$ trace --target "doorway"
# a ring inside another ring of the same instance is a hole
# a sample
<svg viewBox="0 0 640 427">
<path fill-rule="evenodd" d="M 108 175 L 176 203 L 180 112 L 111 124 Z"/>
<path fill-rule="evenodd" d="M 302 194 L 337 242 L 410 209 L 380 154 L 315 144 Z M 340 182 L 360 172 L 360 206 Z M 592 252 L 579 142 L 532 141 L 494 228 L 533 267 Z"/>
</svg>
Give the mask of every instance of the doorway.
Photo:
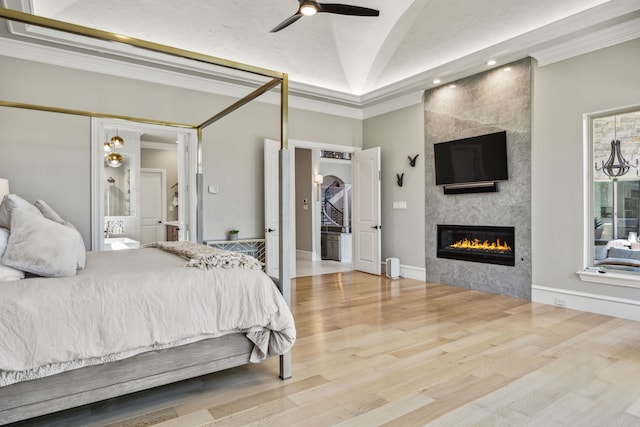
<svg viewBox="0 0 640 427">
<path fill-rule="evenodd" d="M 166 227 L 173 225 L 178 229 L 178 240 L 196 240 L 196 195 L 197 135 L 195 130 L 121 120 L 93 118 L 92 126 L 92 251 L 135 247 L 155 239 L 166 240 Z M 117 147 L 110 146 L 110 151 L 117 149 L 124 161 L 120 164 L 109 165 L 105 161 L 106 144 L 115 134 L 125 141 Z M 144 169 L 157 175 L 141 174 Z M 122 200 L 115 198 L 113 194 L 122 196 Z M 114 206 L 121 207 L 119 211 L 113 211 Z M 150 214 L 151 207 L 154 212 Z"/>
<path fill-rule="evenodd" d="M 142 167 L 140 174 L 140 238 L 141 245 L 146 245 L 155 242 L 162 241 L 166 241 L 167 209 L 167 199 L 166 195 L 167 189 L 166 182 L 167 170 Z M 141 149 L 141 162 L 144 166 L 144 153 Z M 177 170 L 177 160 L 172 166 Z"/>
<path fill-rule="evenodd" d="M 296 269 L 297 259 L 296 228 L 296 209 L 301 203 L 295 204 L 296 182 L 295 152 L 297 148 L 328 150 L 352 154 L 353 202 L 353 243 L 352 258 L 353 266 L 348 268 L 373 274 L 380 275 L 381 267 L 380 181 L 381 177 L 380 164 L 380 146 L 363 150 L 357 147 L 326 144 L 295 140 L 290 140 L 287 152 L 288 161 L 286 175 L 291 177 L 289 181 L 289 191 L 287 197 L 291 199 L 289 212 L 279 212 L 274 207 L 279 205 L 278 165 L 279 153 L 279 141 L 264 139 L 265 223 L 265 238 L 267 273 L 273 276 L 276 271 L 269 266 L 279 266 L 279 254 L 268 248 L 276 247 L 280 234 L 278 227 L 278 214 L 290 226 L 289 235 L 289 261 L 290 277 L 298 277 Z M 312 217 L 312 223 L 319 226 L 312 226 L 311 262 L 316 262 L 321 253 L 320 234 L 319 196 L 307 196 L 306 201 Z M 313 174 L 306 173 L 306 181 L 302 185 L 311 190 L 311 194 L 316 194 L 317 186 L 314 181 L 319 174 L 318 162 L 312 161 Z M 313 151 L 312 157 L 319 156 L 320 151 Z"/>
<path fill-rule="evenodd" d="M 352 271 L 351 254 L 351 153 L 324 150 L 317 148 L 296 147 L 293 173 L 295 189 L 293 203 L 295 210 L 295 261 L 297 277 L 347 271 Z"/>
</svg>

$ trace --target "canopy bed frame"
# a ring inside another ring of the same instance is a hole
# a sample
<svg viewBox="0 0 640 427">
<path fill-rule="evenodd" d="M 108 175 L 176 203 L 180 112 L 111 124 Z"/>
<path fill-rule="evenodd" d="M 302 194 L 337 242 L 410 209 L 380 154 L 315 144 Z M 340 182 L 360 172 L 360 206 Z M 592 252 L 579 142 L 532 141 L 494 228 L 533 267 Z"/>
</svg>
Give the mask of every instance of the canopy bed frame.
<svg viewBox="0 0 640 427">
<path fill-rule="evenodd" d="M 124 360 L 77 369 L 38 379 L 0 387 L 0 424 L 8 423 L 94 402 L 233 367 L 248 363 L 253 344 L 242 334 L 234 334 L 205 340 L 178 347 L 144 353 Z M 123 119 L 128 121 L 178 127 L 197 130 L 198 140 L 197 170 L 196 177 L 198 198 L 196 212 L 198 241 L 202 244 L 202 199 L 203 195 L 202 146 L 202 131 L 208 126 L 274 88 L 280 87 L 280 148 L 279 152 L 280 172 L 279 180 L 280 190 L 279 277 L 274 279 L 287 304 L 290 305 L 290 241 L 289 218 L 290 214 L 288 128 L 288 78 L 287 74 L 168 46 L 7 9 L 0 8 L 0 17 L 8 21 L 31 25 L 111 42 L 121 43 L 150 51 L 270 78 L 268 82 L 200 124 L 174 123 L 139 117 L 132 117 L 0 100 L 0 107 L 25 109 L 98 118 Z M 279 376 L 283 379 L 291 378 L 291 357 L 289 352 L 280 357 Z"/>
</svg>

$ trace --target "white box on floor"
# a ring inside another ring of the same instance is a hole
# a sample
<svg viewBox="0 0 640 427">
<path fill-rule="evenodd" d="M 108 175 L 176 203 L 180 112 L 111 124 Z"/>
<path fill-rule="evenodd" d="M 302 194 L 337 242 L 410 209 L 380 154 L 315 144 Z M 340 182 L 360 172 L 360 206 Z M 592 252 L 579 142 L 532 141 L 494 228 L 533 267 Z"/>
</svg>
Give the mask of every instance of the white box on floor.
<svg viewBox="0 0 640 427">
<path fill-rule="evenodd" d="M 400 263 L 398 258 L 387 258 L 386 261 L 386 276 L 393 279 L 398 278 L 400 275 Z"/>
</svg>

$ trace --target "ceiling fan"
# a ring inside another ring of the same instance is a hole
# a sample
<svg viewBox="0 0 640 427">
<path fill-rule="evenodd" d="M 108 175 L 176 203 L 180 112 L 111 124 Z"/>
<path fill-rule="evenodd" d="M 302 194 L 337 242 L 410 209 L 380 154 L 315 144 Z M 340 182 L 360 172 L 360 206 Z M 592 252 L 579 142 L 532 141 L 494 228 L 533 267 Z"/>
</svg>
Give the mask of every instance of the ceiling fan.
<svg viewBox="0 0 640 427">
<path fill-rule="evenodd" d="M 293 15 L 282 22 L 271 30 L 271 32 L 277 32 L 294 23 L 303 16 L 311 16 L 317 13 L 329 13 L 345 15 L 360 16 L 379 16 L 379 11 L 374 9 L 364 7 L 341 4 L 336 4 L 320 3 L 313 0 L 298 0 L 300 4 L 298 11 Z"/>
</svg>

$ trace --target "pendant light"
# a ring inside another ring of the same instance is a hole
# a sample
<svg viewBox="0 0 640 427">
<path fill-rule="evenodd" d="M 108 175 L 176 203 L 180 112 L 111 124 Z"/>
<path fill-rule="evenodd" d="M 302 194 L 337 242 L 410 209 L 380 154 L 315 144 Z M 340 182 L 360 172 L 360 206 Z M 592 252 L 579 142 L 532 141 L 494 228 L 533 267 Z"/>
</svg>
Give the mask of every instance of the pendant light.
<svg viewBox="0 0 640 427">
<path fill-rule="evenodd" d="M 625 159 L 621 152 L 621 142 L 617 138 L 617 116 L 614 117 L 615 122 L 614 129 L 614 138 L 611 142 L 611 151 L 607 161 L 601 161 L 601 164 L 599 168 L 597 161 L 595 164 L 595 171 L 602 171 L 605 175 L 614 179 L 625 175 L 631 167 L 636 168 L 638 167 L 638 160 L 637 158 L 634 165 Z"/>
<path fill-rule="evenodd" d="M 116 129 L 116 135 L 111 138 L 109 142 L 105 142 L 103 146 L 105 157 L 106 164 L 111 167 L 118 167 L 122 165 L 123 161 L 123 156 L 116 151 L 116 148 L 122 147 L 124 144 L 123 138 L 119 137 Z"/>
</svg>

